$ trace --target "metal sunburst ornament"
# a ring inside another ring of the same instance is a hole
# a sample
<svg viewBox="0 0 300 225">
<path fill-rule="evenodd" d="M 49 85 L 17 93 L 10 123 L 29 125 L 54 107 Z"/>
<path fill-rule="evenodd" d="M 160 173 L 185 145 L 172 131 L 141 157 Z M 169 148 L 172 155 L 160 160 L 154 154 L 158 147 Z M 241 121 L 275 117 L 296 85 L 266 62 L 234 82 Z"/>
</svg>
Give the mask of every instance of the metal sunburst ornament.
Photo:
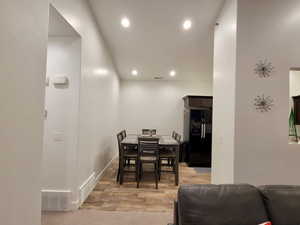
<svg viewBox="0 0 300 225">
<path fill-rule="evenodd" d="M 254 106 L 255 106 L 257 111 L 263 112 L 267 112 L 271 110 L 274 104 L 273 105 L 274 100 L 269 96 L 266 97 L 263 95 L 259 96 L 257 96 L 254 100 Z"/>
<path fill-rule="evenodd" d="M 256 66 L 254 70 L 255 74 L 256 74 L 261 78 L 265 78 L 270 77 L 272 73 L 274 70 L 274 68 L 271 62 L 269 62 L 266 60 L 260 60 L 257 64 L 256 62 Z"/>
</svg>

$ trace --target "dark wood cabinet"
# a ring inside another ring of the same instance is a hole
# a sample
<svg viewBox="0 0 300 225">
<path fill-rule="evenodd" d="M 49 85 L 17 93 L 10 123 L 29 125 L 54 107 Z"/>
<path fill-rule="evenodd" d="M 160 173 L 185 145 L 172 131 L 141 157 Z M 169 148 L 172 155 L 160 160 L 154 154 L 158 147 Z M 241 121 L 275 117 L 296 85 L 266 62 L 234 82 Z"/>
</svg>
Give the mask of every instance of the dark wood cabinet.
<svg viewBox="0 0 300 225">
<path fill-rule="evenodd" d="M 300 125 L 300 95 L 298 96 L 294 96 L 293 99 L 294 107 L 295 119 L 295 123 L 296 125 Z"/>
<path fill-rule="evenodd" d="M 186 160 L 189 166 L 211 167 L 211 158 L 212 136 L 212 108 L 213 98 L 210 96 L 184 96 L 184 133 L 183 135 L 186 146 L 185 150 L 186 152 Z"/>
</svg>

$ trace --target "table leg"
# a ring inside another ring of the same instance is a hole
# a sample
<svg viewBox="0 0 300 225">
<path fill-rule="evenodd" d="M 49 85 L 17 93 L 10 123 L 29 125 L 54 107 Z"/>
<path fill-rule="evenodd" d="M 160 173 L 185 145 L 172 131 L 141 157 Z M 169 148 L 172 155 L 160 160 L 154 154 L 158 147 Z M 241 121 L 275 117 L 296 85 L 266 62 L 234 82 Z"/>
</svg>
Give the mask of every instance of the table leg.
<svg viewBox="0 0 300 225">
<path fill-rule="evenodd" d="M 176 152 L 175 167 L 175 181 L 176 187 L 179 183 L 179 146 L 176 146 Z"/>
<path fill-rule="evenodd" d="M 121 185 L 123 184 L 124 170 L 124 166 L 123 151 L 123 145 L 121 145 L 120 160 L 120 180 L 119 178 L 120 182 L 120 186 Z"/>
</svg>

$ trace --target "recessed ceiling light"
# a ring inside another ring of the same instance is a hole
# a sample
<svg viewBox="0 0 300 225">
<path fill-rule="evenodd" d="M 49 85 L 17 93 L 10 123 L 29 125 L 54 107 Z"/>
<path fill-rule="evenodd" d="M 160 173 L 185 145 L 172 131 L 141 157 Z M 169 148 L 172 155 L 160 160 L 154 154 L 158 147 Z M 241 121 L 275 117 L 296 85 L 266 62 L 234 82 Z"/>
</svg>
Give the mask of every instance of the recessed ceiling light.
<svg viewBox="0 0 300 225">
<path fill-rule="evenodd" d="M 138 71 L 135 69 L 131 71 L 131 73 L 133 76 L 137 76 L 138 75 Z"/>
<path fill-rule="evenodd" d="M 192 21 L 190 19 L 186 19 L 185 21 L 184 19 L 183 25 L 182 25 L 184 30 L 189 30 L 192 26 Z"/>
<path fill-rule="evenodd" d="M 127 17 L 123 17 L 121 20 L 121 25 L 125 28 L 131 27 L 130 26 L 130 21 Z"/>
<path fill-rule="evenodd" d="M 173 77 L 176 75 L 176 71 L 175 70 L 171 70 L 169 74 L 172 78 Z"/>
</svg>

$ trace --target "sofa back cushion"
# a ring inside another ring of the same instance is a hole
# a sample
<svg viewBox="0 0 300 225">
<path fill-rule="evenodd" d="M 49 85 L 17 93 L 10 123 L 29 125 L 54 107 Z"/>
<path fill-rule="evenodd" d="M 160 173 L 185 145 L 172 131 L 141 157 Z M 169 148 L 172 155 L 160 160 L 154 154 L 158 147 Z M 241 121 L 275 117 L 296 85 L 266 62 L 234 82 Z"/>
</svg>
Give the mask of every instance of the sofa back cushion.
<svg viewBox="0 0 300 225">
<path fill-rule="evenodd" d="M 300 225 L 300 186 L 273 185 L 269 185 L 265 186 L 258 187 L 262 194 L 266 207 L 266 208 L 270 218 L 272 225 Z"/>
<path fill-rule="evenodd" d="M 246 185 L 183 185 L 179 188 L 178 195 L 178 202 L 179 224 L 184 225 L 257 225 L 268 221 L 268 217 L 259 191 L 253 186 L 244 184 Z"/>
</svg>

